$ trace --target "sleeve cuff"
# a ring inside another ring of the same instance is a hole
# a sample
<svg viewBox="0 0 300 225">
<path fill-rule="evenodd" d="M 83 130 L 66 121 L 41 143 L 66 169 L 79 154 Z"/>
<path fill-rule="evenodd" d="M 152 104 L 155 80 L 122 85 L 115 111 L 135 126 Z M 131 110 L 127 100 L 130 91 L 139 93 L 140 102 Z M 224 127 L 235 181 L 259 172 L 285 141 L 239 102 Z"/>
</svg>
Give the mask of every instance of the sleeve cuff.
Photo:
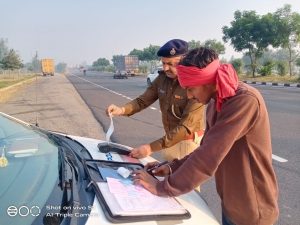
<svg viewBox="0 0 300 225">
<path fill-rule="evenodd" d="M 124 104 L 126 105 L 122 106 L 124 108 L 124 112 L 123 116 L 128 116 L 132 115 L 133 109 L 132 105 L 130 104 Z"/>
<path fill-rule="evenodd" d="M 181 164 L 178 159 L 174 159 L 171 163 L 168 164 L 170 168 L 172 173 L 173 173 L 179 168 Z"/>
<path fill-rule="evenodd" d="M 153 141 L 154 142 L 150 143 L 151 151 L 153 152 L 158 151 L 162 149 L 162 139 L 157 139 L 159 140 Z"/>
</svg>

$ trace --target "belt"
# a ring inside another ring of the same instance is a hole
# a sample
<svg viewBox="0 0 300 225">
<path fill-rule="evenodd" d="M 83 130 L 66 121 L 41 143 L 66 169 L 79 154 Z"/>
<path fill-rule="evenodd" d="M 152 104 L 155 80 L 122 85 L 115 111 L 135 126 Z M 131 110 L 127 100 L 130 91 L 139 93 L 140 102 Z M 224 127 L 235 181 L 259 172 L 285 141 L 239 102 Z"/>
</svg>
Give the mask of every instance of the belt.
<svg viewBox="0 0 300 225">
<path fill-rule="evenodd" d="M 200 130 L 200 131 L 193 132 L 192 134 L 186 136 L 185 139 L 186 140 L 195 140 L 195 138 L 200 137 L 202 137 L 204 133 L 204 130 Z"/>
</svg>

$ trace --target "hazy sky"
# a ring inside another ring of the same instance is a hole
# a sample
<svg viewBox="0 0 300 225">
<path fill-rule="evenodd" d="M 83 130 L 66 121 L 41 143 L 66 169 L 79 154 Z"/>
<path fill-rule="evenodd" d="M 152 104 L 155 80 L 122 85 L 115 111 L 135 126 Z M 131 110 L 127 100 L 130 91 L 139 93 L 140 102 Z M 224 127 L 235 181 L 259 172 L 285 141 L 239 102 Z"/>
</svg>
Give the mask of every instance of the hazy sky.
<svg viewBox="0 0 300 225">
<path fill-rule="evenodd" d="M 233 19 L 234 10 L 254 10 L 259 14 L 264 14 L 268 12 L 273 12 L 287 3 L 292 5 L 292 10 L 300 13 L 300 4 L 299 0 L 214 0 L 205 1 L 197 0 L 82 0 L 0 0 L 0 38 L 8 39 L 8 46 L 17 50 L 24 62 L 29 62 L 37 51 L 40 58 L 48 57 L 54 58 L 56 62 L 65 62 L 71 65 L 77 65 L 85 62 L 90 64 L 100 57 L 111 59 L 114 54 L 128 54 L 133 48 L 142 49 L 150 44 L 161 45 L 170 39 L 179 38 L 189 41 L 194 40 L 204 41 L 208 39 L 216 39 L 222 42 L 222 27 L 229 24 Z M 229 59 L 235 53 L 227 44 L 225 57 Z"/>
</svg>

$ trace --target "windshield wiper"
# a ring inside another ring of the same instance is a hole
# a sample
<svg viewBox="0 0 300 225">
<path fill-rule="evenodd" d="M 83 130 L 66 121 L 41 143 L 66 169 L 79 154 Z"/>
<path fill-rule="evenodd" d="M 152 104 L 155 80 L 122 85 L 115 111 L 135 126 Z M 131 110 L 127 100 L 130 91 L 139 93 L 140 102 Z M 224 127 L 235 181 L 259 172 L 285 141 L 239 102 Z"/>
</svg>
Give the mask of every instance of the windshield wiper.
<svg viewBox="0 0 300 225">
<path fill-rule="evenodd" d="M 78 180 L 80 176 L 76 168 L 76 164 L 67 152 L 68 150 L 60 145 L 58 148 L 59 183 L 58 184 L 62 191 L 62 197 L 59 210 L 60 209 L 59 213 L 55 213 L 54 215 L 46 216 L 43 219 L 43 223 L 46 225 L 51 225 L 55 224 L 56 225 L 61 224 L 59 225 L 66 224 L 66 225 L 73 224 L 78 224 L 78 218 L 75 216 L 67 216 L 68 214 L 72 215 L 79 212 L 80 206 L 80 201 L 78 184 Z"/>
<path fill-rule="evenodd" d="M 68 141 L 67 137 L 57 134 L 52 133 L 42 129 L 35 128 L 43 134 L 47 136 L 50 141 L 57 145 L 58 149 L 58 154 L 59 160 L 58 164 L 59 168 L 59 186 L 63 192 L 59 216 L 45 218 L 45 224 L 53 224 L 52 222 L 59 220 L 59 224 L 78 224 L 81 218 L 73 215 L 79 214 L 82 210 L 81 201 L 84 205 L 85 199 L 81 200 L 79 192 L 82 188 L 83 180 L 85 176 L 85 172 L 81 165 L 83 157 L 78 154 L 73 148 Z M 63 216 L 67 214 L 70 214 L 74 216 Z"/>
<path fill-rule="evenodd" d="M 54 224 L 69 224 L 77 224 L 78 219 L 75 215 L 80 212 L 80 203 L 79 190 L 78 185 L 79 187 L 78 181 L 80 180 L 80 176 L 76 167 L 79 165 L 73 160 L 77 160 L 71 156 L 72 154 L 70 150 L 66 150 L 63 146 L 58 148 L 59 152 L 59 184 L 63 192 L 63 195 L 61 203 L 59 216 L 45 218 L 44 223 L 47 224 L 52 224 L 54 221 Z M 70 217 L 69 216 L 65 217 L 66 214 L 74 215 Z"/>
</svg>

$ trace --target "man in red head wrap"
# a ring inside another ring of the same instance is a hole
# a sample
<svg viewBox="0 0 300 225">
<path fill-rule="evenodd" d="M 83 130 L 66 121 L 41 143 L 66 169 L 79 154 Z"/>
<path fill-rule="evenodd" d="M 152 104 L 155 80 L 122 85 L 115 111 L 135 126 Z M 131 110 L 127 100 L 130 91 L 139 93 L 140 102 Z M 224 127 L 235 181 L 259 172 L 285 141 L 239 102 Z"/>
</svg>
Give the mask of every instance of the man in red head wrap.
<svg viewBox="0 0 300 225">
<path fill-rule="evenodd" d="M 156 180 L 143 171 L 135 171 L 134 182 L 143 186 L 151 192 L 161 196 L 177 196 L 190 191 L 207 180 L 214 175 L 216 180 L 216 187 L 222 203 L 223 224 L 254 225 L 267 225 L 274 224 L 278 217 L 278 186 L 272 164 L 272 153 L 270 129 L 268 113 L 262 96 L 255 88 L 243 83 L 239 83 L 235 70 L 230 64 L 220 64 L 217 54 L 213 50 L 201 47 L 190 51 L 177 67 L 178 77 L 181 86 L 186 88 L 188 97 L 196 99 L 199 103 L 207 104 L 206 118 L 207 126 L 201 145 L 191 154 L 180 160 L 176 160 L 155 170 L 154 174 L 165 176 L 163 181 Z M 147 168 L 153 164 L 146 166 Z"/>
</svg>

